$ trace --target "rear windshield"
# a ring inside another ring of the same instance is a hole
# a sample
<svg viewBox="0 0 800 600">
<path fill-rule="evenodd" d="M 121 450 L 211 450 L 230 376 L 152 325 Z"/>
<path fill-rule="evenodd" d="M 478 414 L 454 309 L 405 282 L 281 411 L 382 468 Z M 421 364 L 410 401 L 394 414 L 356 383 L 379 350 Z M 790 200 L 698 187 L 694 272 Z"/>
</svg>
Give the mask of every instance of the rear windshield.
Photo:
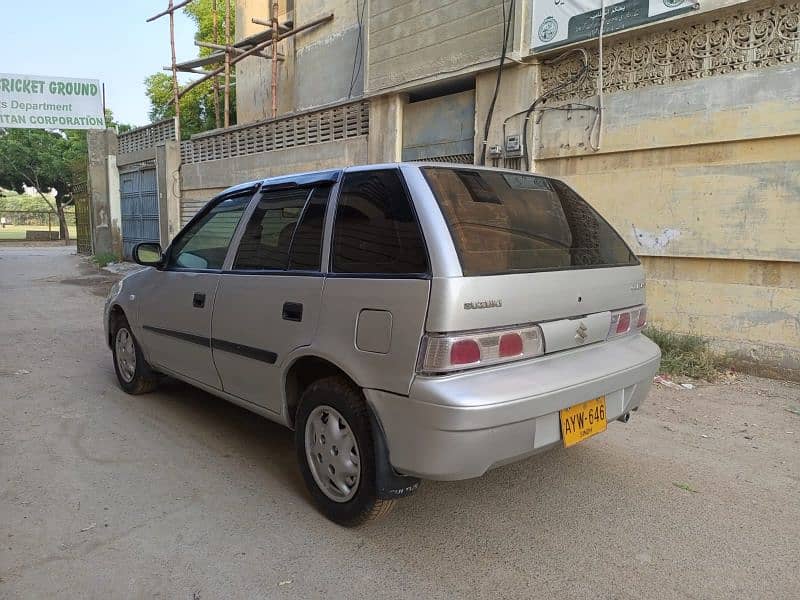
<svg viewBox="0 0 800 600">
<path fill-rule="evenodd" d="M 614 229 L 572 189 L 560 181 L 533 175 L 439 167 L 422 168 L 447 220 L 461 264 L 464 275 L 469 276 L 548 270 L 562 270 L 637 265 L 638 260 Z"/>
</svg>

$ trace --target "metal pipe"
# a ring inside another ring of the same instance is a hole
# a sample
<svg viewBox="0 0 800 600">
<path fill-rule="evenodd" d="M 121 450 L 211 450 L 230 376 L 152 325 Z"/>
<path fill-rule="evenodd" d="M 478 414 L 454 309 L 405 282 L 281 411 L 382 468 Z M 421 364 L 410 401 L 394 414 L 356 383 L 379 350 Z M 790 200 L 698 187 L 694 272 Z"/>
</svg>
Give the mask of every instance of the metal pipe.
<svg viewBox="0 0 800 600">
<path fill-rule="evenodd" d="M 214 108 L 215 120 L 215 128 L 219 129 L 221 127 L 221 123 L 219 91 L 219 81 L 218 77 L 214 77 L 213 80 Z M 219 43 L 219 36 L 218 15 L 217 0 L 212 0 L 212 14 L 213 18 L 214 40 L 215 45 Z"/>
<path fill-rule="evenodd" d="M 272 26 L 272 68 L 271 85 L 272 107 L 272 118 L 277 117 L 277 78 L 278 74 L 277 65 L 277 55 L 278 27 L 278 3 L 276 0 L 272 5 L 272 16 L 271 20 Z"/>
<path fill-rule="evenodd" d="M 229 52 L 225 52 L 225 58 L 224 71 L 225 75 L 224 90 L 224 127 L 227 128 L 230 124 L 230 79 L 231 57 Z M 225 29 L 225 45 L 229 47 L 231 43 L 230 36 L 230 0 L 225 0 L 226 4 L 225 19 L 224 23 Z"/>
<path fill-rule="evenodd" d="M 278 41 L 305 30 L 316 26 L 333 19 L 334 15 L 331 13 L 323 17 L 319 18 L 279 36 Z M 270 39 L 261 43 L 246 51 L 242 54 L 235 57 L 231 61 L 231 66 L 246 58 L 264 49 L 272 44 L 274 40 Z M 184 87 L 180 94 L 182 96 L 195 87 L 211 77 L 223 72 L 224 67 L 220 67 L 206 76 L 191 83 Z"/>
</svg>

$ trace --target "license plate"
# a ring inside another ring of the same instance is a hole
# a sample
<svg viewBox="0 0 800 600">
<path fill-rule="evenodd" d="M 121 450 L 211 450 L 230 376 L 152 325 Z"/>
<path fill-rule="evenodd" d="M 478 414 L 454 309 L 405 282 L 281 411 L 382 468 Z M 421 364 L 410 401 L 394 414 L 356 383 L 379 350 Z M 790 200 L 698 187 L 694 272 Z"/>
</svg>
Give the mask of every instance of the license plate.
<svg viewBox="0 0 800 600">
<path fill-rule="evenodd" d="M 605 396 L 601 397 L 561 410 L 560 415 L 562 438 L 565 447 L 569 447 L 607 429 Z"/>
</svg>

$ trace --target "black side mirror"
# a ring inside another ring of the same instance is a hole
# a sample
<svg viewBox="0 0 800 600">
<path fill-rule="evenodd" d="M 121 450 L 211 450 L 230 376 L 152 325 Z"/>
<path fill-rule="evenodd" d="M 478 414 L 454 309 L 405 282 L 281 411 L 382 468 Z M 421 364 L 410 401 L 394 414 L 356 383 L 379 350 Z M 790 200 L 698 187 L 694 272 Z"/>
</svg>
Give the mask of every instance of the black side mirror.
<svg viewBox="0 0 800 600">
<path fill-rule="evenodd" d="M 158 268 L 164 265 L 164 256 L 160 244 L 149 242 L 143 242 L 136 245 L 133 249 L 132 255 L 135 262 L 144 266 L 152 266 Z"/>
</svg>

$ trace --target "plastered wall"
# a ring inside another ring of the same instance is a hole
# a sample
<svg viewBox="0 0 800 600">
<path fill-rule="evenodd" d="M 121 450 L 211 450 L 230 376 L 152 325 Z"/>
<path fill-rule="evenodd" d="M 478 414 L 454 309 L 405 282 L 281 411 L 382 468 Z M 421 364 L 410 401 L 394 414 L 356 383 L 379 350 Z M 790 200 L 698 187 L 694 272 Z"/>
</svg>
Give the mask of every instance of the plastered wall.
<svg viewBox="0 0 800 600">
<path fill-rule="evenodd" d="M 296 0 L 292 11 L 279 10 L 279 21 L 293 20 L 297 27 L 333 12 L 333 20 L 281 41 L 278 46 L 279 51 L 285 58 L 278 66 L 278 114 L 282 115 L 360 97 L 363 93 L 365 72 L 364 45 L 358 43 L 360 34 L 366 37 L 366 27 L 358 28 L 357 6 L 362 9 L 367 19 L 363 0 Z M 262 58 L 248 57 L 236 65 L 237 89 L 237 120 L 240 125 L 271 118 L 271 61 Z M 251 23 L 252 17 L 268 21 L 270 0 L 236 0 L 236 31 L 238 40 L 266 30 L 263 26 Z"/>
<path fill-rule="evenodd" d="M 800 54 L 782 35 L 747 37 L 752 49 L 723 41 L 721 49 L 705 44 L 710 56 L 690 65 L 694 73 L 683 80 L 649 80 L 638 78 L 649 66 L 646 61 L 624 74 L 632 89 L 618 89 L 606 94 L 600 150 L 590 149 L 591 111 L 546 111 L 533 133 L 536 171 L 563 178 L 589 199 L 616 227 L 641 257 L 648 274 L 648 301 L 653 322 L 668 329 L 707 336 L 720 349 L 731 354 L 740 366 L 800 380 L 800 81 Z M 764 13 L 742 12 L 734 22 L 754 27 L 753 31 L 779 32 L 785 17 L 780 6 Z M 641 56 L 659 56 L 652 51 L 668 38 L 660 34 L 640 41 Z M 560 103 L 576 101 L 597 105 L 597 96 L 560 99 Z M 718 20 L 714 25 L 721 40 L 733 33 Z M 694 29 L 685 35 L 671 34 L 671 39 L 695 39 Z"/>
</svg>

